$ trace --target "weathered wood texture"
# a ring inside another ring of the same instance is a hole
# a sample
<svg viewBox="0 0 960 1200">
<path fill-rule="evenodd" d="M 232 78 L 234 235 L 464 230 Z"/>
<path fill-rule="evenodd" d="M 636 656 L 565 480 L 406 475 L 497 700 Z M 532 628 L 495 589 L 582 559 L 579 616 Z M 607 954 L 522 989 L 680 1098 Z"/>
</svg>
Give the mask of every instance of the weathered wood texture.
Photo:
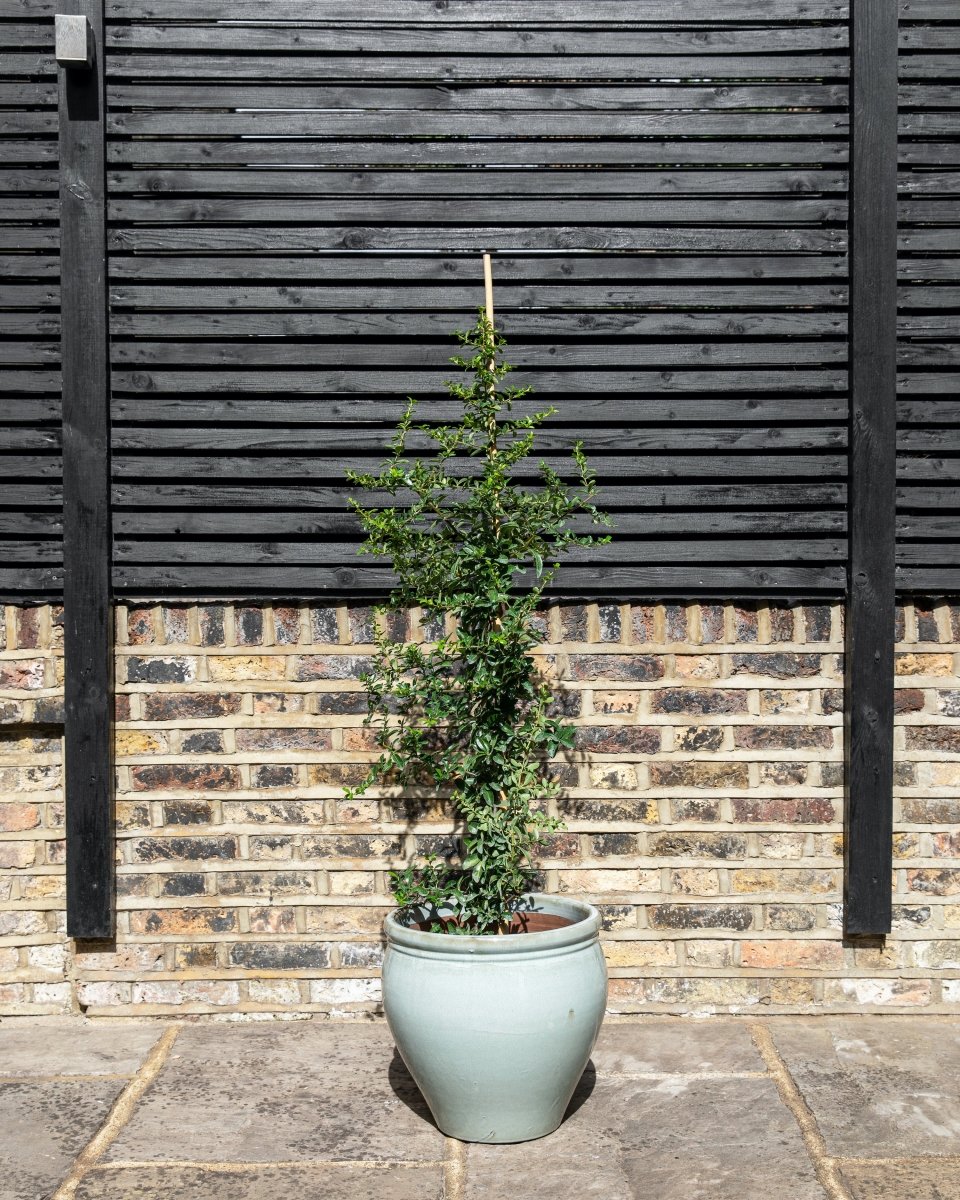
<svg viewBox="0 0 960 1200">
<path fill-rule="evenodd" d="M 794 0 L 685 1 L 630 7 L 533 1 L 435 5 L 408 0 L 376 0 L 360 6 L 257 6 L 255 26 L 217 24 L 253 13 L 211 1 L 184 6 L 108 0 L 108 135 L 116 587 L 123 591 L 265 592 L 382 589 L 389 580 L 381 564 L 352 554 L 357 531 L 346 512 L 343 467 L 377 462 L 408 393 L 422 398 L 424 420 L 443 419 L 453 328 L 469 326 L 483 297 L 480 251 L 493 248 L 497 312 L 518 375 L 559 412 L 542 444 L 550 461 L 563 466 L 562 449 L 582 435 L 619 524 L 614 545 L 582 555 L 565 579 L 574 590 L 843 591 L 846 561 L 848 5 Z"/>
<path fill-rule="evenodd" d="M 95 49 L 92 69 L 60 70 L 61 248 L 63 267 L 62 359 L 63 363 L 65 726 L 67 933 L 77 939 L 99 939 L 112 937 L 114 900 L 113 725 L 113 616 L 110 601 L 109 365 L 106 278 L 105 127 L 102 0 L 69 0 L 68 10 L 88 17 Z"/>
<path fill-rule="evenodd" d="M 60 405 L 60 269 L 57 200 L 58 185 L 57 88 L 52 42 L 53 18 L 27 12 L 14 21 L 0 20 L 0 195 L 0 556 L 2 560 L 1 593 L 18 597 L 44 597 L 62 587 Z M 16 133 L 20 117 L 38 124 L 24 136 Z M 40 490 L 33 485 L 39 475 L 50 485 Z"/>
<path fill-rule="evenodd" d="M 852 54 L 851 273 L 851 399 L 849 506 L 849 584 L 846 621 L 846 678 L 845 697 L 847 772 L 844 925 L 848 935 L 885 934 L 891 927 L 894 636 L 895 586 L 897 213 L 896 184 L 897 100 L 897 0 L 853 0 L 851 30 Z"/>
<path fill-rule="evenodd" d="M 899 190 L 898 427 L 898 513 L 897 586 L 904 590 L 943 591 L 957 588 L 957 572 L 947 569 L 954 559 L 960 521 L 960 414 L 956 400 L 960 385 L 960 161 L 960 34 L 957 6 L 911 5 L 902 13 L 899 34 Z"/>
</svg>

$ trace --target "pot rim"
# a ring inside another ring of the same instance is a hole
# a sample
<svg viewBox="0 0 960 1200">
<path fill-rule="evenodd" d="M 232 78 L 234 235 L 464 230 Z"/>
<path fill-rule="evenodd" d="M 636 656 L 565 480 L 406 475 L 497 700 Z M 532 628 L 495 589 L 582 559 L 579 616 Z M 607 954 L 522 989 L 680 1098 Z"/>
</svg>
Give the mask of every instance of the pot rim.
<svg viewBox="0 0 960 1200">
<path fill-rule="evenodd" d="M 575 898 L 531 892 L 522 898 L 533 902 L 533 911 L 545 912 L 570 919 L 574 923 L 560 928 L 519 935 L 482 934 L 461 936 L 423 931 L 404 924 L 399 919 L 398 910 L 388 914 L 384 922 L 384 930 L 389 946 L 440 955 L 509 956 L 562 950 L 597 939 L 601 923 L 600 913 L 593 905 Z"/>
</svg>

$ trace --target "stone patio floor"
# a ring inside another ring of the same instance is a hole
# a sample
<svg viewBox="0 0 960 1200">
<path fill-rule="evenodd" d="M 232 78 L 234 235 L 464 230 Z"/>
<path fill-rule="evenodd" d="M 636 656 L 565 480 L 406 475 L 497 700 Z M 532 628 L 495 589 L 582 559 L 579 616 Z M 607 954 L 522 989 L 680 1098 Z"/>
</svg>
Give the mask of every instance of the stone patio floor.
<svg viewBox="0 0 960 1200">
<path fill-rule="evenodd" d="M 960 1021 L 945 1018 L 867 1017 L 692 1019 L 608 1020 L 563 1126 L 547 1139 L 515 1146 L 466 1146 L 438 1133 L 382 1022 L 160 1022 L 8 1019 L 0 1023 L 0 1200 L 290 1200 L 631 1200 L 960 1200 Z"/>
</svg>

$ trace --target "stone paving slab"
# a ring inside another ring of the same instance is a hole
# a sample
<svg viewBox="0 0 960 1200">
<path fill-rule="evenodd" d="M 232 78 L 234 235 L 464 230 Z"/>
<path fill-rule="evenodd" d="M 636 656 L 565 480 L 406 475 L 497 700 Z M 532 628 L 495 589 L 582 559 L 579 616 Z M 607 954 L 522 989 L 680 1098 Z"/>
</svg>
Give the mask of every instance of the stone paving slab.
<svg viewBox="0 0 960 1200">
<path fill-rule="evenodd" d="M 130 1022 L 93 1023 L 68 1019 L 50 1023 L 4 1022 L 0 1027 L 0 1076 L 134 1074 L 164 1030 L 155 1024 Z"/>
<path fill-rule="evenodd" d="M 796 1200 L 824 1200 L 794 1118 L 780 1102 L 774 1083 L 767 1078 L 716 1078 L 706 1080 L 677 1073 L 659 1081 L 598 1077 L 589 1095 L 576 1095 L 571 1113 L 558 1133 L 535 1142 L 509 1146 L 470 1146 L 467 1200 L 507 1200 L 521 1192 L 526 1200 L 554 1200 L 558 1197 L 602 1196 L 607 1200 L 636 1200 L 648 1197 L 664 1200 L 742 1200 L 747 1196 L 766 1197 L 772 1190 Z M 755 1190 L 745 1192 L 745 1179 L 756 1180 Z"/>
<path fill-rule="evenodd" d="M 112 1170 L 96 1169 L 86 1176 L 76 1193 L 76 1200 L 257 1200 L 426 1200 L 439 1200 L 442 1192 L 442 1170 L 437 1167 L 386 1167 L 380 1168 L 331 1166 L 315 1167 L 264 1167 L 240 1172 L 213 1168 L 147 1166 Z"/>
<path fill-rule="evenodd" d="M 648 1023 L 605 1023 L 592 1056 L 594 1067 L 599 1073 L 668 1073 L 764 1071 L 765 1067 L 746 1024 L 734 1021 L 664 1022 L 656 1020 Z"/>
<path fill-rule="evenodd" d="M 40 1200 L 49 1196 L 68 1172 L 76 1158 L 104 1121 L 114 1100 L 124 1086 L 123 1080 L 8 1082 L 0 1084 L 0 1200 Z"/>
<path fill-rule="evenodd" d="M 843 1162 L 841 1172 L 851 1195 L 851 1200 L 960 1200 L 960 1162 L 943 1163 L 934 1158 L 903 1160 L 897 1163 L 865 1163 Z"/>
<path fill-rule="evenodd" d="M 324 1158 L 362 1160 L 437 1160 L 443 1157 L 443 1137 L 433 1124 L 423 1100 L 398 1056 L 385 1024 L 338 1026 L 311 1022 L 234 1026 L 204 1025 L 187 1028 L 179 1036 L 163 1070 L 108 1153 L 107 1160 L 274 1161 Z"/>
<path fill-rule="evenodd" d="M 770 1021 L 770 1028 L 775 1044 L 812 1111 L 831 1155 L 842 1157 L 890 1157 L 958 1154 L 960 1148 L 960 1024 L 931 1019 L 869 1018 L 821 1018 L 814 1022 Z"/>
</svg>

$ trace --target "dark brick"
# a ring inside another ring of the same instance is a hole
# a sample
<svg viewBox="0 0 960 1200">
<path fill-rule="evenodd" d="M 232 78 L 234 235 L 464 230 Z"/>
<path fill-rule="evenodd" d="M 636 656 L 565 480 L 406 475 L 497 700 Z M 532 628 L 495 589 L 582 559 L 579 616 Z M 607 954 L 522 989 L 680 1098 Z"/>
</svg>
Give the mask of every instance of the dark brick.
<svg viewBox="0 0 960 1200">
<path fill-rule="evenodd" d="M 721 820 L 721 802 L 717 799 L 669 799 L 669 806 L 671 819 L 676 822 L 715 822 Z"/>
<path fill-rule="evenodd" d="M 900 801 L 904 821 L 914 824 L 933 824 L 938 825 L 960 823 L 960 798 L 945 798 L 915 799 L 911 798 Z"/>
<path fill-rule="evenodd" d="M 303 838 L 302 851 L 304 858 L 320 857 L 327 858 L 371 859 L 395 858 L 403 854 L 403 838 L 397 835 L 379 834 L 370 835 L 315 835 Z"/>
<path fill-rule="evenodd" d="M 745 836 L 722 833 L 664 833 L 650 839 L 649 852 L 652 856 L 730 859 L 741 859 L 746 856 L 747 844 Z"/>
<path fill-rule="evenodd" d="M 700 604 L 701 643 L 705 644 L 721 643 L 725 641 L 725 633 L 724 606 L 718 604 L 714 605 Z"/>
<path fill-rule="evenodd" d="M 918 781 L 917 776 L 916 763 L 910 762 L 895 762 L 893 777 L 894 785 L 900 787 L 905 787 L 916 786 Z"/>
<path fill-rule="evenodd" d="M 648 801 L 630 797 L 618 798 L 588 798 L 561 796 L 557 801 L 560 811 L 566 818 L 573 819 L 604 821 L 633 821 L 644 818 L 647 811 Z"/>
<path fill-rule="evenodd" d="M 126 721 L 130 719 L 130 695 L 116 694 L 114 701 L 114 707 L 115 719 L 118 721 Z M 57 704 L 61 713 L 63 712 L 62 702 L 55 702 Z"/>
<path fill-rule="evenodd" d="M 897 605 L 895 611 L 895 622 L 894 635 L 896 643 L 903 642 L 905 638 L 905 613 L 904 609 L 901 605 Z"/>
<path fill-rule="evenodd" d="M 308 777 L 311 786 L 354 786 L 360 783 L 366 777 L 367 767 L 363 764 L 311 764 L 308 768 Z"/>
<path fill-rule="evenodd" d="M 734 606 L 734 633 L 735 641 L 741 643 L 758 641 L 758 614 L 755 606 L 744 606 Z"/>
<path fill-rule="evenodd" d="M 369 644 L 375 642 L 375 620 L 373 608 L 368 606 L 352 606 L 348 612 L 348 620 L 351 642 L 355 644 Z"/>
<path fill-rule="evenodd" d="M 556 833 L 546 837 L 539 851 L 539 857 L 544 858 L 572 861 L 580 857 L 579 835 L 567 833 Z"/>
<path fill-rule="evenodd" d="M 225 636 L 224 623 L 225 611 L 223 606 L 217 605 L 205 605 L 199 607 L 198 612 L 201 644 L 205 646 L 225 646 Z"/>
<path fill-rule="evenodd" d="M 715 714 L 745 713 L 747 709 L 747 695 L 745 691 L 737 690 L 681 688 L 665 688 L 651 693 L 651 711 L 655 713 L 700 715 Z"/>
<path fill-rule="evenodd" d="M 908 726 L 906 730 L 906 749 L 911 750 L 927 750 L 955 754 L 960 753 L 960 726 Z"/>
<path fill-rule="evenodd" d="M 822 691 L 821 698 L 822 710 L 825 715 L 835 715 L 843 713 L 844 709 L 844 693 L 842 689 L 838 688 L 827 688 Z"/>
<path fill-rule="evenodd" d="M 647 911 L 649 925 L 653 928 L 672 929 L 708 928 L 741 931 L 751 928 L 753 924 L 753 913 L 749 907 L 736 905 L 721 905 L 713 906 L 689 904 L 691 905 L 660 905 L 650 906 Z"/>
<path fill-rule="evenodd" d="M 622 725 L 614 726 L 580 726 L 575 731 L 575 748 L 579 751 L 605 753 L 655 754 L 661 749 L 661 732 L 659 728 Z"/>
<path fill-rule="evenodd" d="M 894 690 L 894 712 L 899 714 L 923 711 L 925 698 L 923 691 L 919 689 L 898 689 Z"/>
<path fill-rule="evenodd" d="M 634 644 L 651 644 L 656 642 L 655 623 L 655 607 L 651 605 L 633 605 L 631 609 L 631 626 Z"/>
<path fill-rule="evenodd" d="M 208 802 L 199 800 L 175 800 L 163 802 L 163 817 L 165 825 L 178 824 L 209 824 L 213 819 L 212 807 Z"/>
<path fill-rule="evenodd" d="M 940 636 L 934 611 L 930 604 L 917 601 L 915 605 L 915 613 L 917 622 L 918 640 L 922 642 L 932 642 L 936 643 L 940 641 Z"/>
<path fill-rule="evenodd" d="M 398 609 L 387 609 L 383 616 L 386 635 L 389 641 L 396 643 L 408 642 L 410 636 L 409 617 L 406 610 Z"/>
<path fill-rule="evenodd" d="M 805 631 L 805 641 L 810 642 L 827 642 L 831 640 L 831 607 L 827 605 L 810 605 L 803 608 Z"/>
<path fill-rule="evenodd" d="M 608 856 L 631 855 L 637 853 L 637 840 L 636 835 L 628 833 L 604 833 L 591 836 L 591 854 L 599 857 Z"/>
<path fill-rule="evenodd" d="M 184 753 L 218 753 L 224 751 L 223 734 L 216 730 L 201 730 L 184 735 L 180 750 Z"/>
<path fill-rule="evenodd" d="M 0 723 L 4 724 L 19 725 L 24 723 L 24 711 L 22 703 L 18 701 L 8 700 L 0 700 Z"/>
<path fill-rule="evenodd" d="M 296 645 L 300 637 L 300 612 L 296 607 L 274 607 L 273 613 L 274 639 L 276 645 Z"/>
<path fill-rule="evenodd" d="M 225 790 L 241 788 L 242 784 L 237 768 L 220 765 L 199 763 L 195 765 L 169 764 L 130 767 L 130 775 L 134 790 L 140 791 L 153 790 Z"/>
<path fill-rule="evenodd" d="M 558 783 L 563 787 L 576 787 L 579 781 L 579 772 L 576 764 L 553 761 L 546 769 L 547 778 Z"/>
<path fill-rule="evenodd" d="M 585 605 L 560 605 L 559 610 L 561 633 L 561 640 L 571 642 L 585 642 L 589 640 L 588 623 L 588 611 Z"/>
<path fill-rule="evenodd" d="M 562 717 L 576 717 L 580 715 L 582 707 L 582 696 L 580 692 L 574 691 L 563 691 L 555 695 L 547 710 L 548 715 Z"/>
<path fill-rule="evenodd" d="M 810 930 L 816 927 L 816 915 L 814 910 L 799 905 L 783 905 L 771 904 L 766 907 L 766 927 L 772 930 L 799 932 Z"/>
<path fill-rule="evenodd" d="M 818 748 L 829 749 L 833 747 L 833 729 L 825 726 L 792 726 L 739 726 L 734 731 L 734 743 L 737 748 L 755 750 L 791 750 L 809 748 Z"/>
<path fill-rule="evenodd" d="M 332 692 L 330 693 L 317 693 L 315 698 L 316 711 L 318 715 L 366 715 L 369 710 L 368 698 L 364 692 Z"/>
<path fill-rule="evenodd" d="M 431 856 L 445 860 L 449 865 L 460 860 L 460 849 L 459 840 L 455 834 L 422 834 L 415 837 L 415 854 L 419 859 Z"/>
<path fill-rule="evenodd" d="M 790 642 L 795 640 L 795 608 L 788 606 L 772 606 L 769 610 L 772 642 Z"/>
<path fill-rule="evenodd" d="M 675 742 L 677 750 L 690 751 L 716 751 L 721 748 L 724 732 L 721 726 L 691 726 L 681 727 L 675 731 Z"/>
<path fill-rule="evenodd" d="M 444 620 L 442 614 L 422 610 L 421 615 L 421 628 L 423 640 L 428 643 L 436 643 L 444 634 Z M 536 613 L 531 619 L 531 623 L 537 632 L 543 635 L 546 630 L 546 621 L 543 613 Z"/>
<path fill-rule="evenodd" d="M 598 605 L 599 638 L 600 642 L 620 642 L 622 638 L 622 624 L 621 611 L 618 605 L 602 605 Z"/>
<path fill-rule="evenodd" d="M 242 696 L 238 694 L 210 693 L 162 693 L 145 695 L 143 699 L 145 720 L 170 721 L 182 719 L 196 719 L 215 718 L 240 713 L 242 705 Z"/>
<path fill-rule="evenodd" d="M 730 762 L 701 762 L 697 761 L 676 763 L 660 761 L 649 764 L 651 786 L 657 787 L 697 787 L 720 788 L 744 788 L 749 786 L 749 776 L 747 764 Z"/>
<path fill-rule="evenodd" d="M 150 644 L 157 639 L 154 631 L 152 609 L 147 607 L 128 609 L 127 620 L 127 634 L 128 644 L 135 645 Z"/>
<path fill-rule="evenodd" d="M 134 859 L 141 862 L 149 862 L 169 860 L 198 860 L 235 859 L 237 855 L 237 842 L 233 836 L 220 836 L 218 837 L 205 837 L 141 838 L 134 841 L 132 847 Z"/>
<path fill-rule="evenodd" d="M 670 642 L 687 642 L 689 638 L 689 633 L 687 611 L 685 606 L 674 604 L 666 604 L 664 610 L 666 633 L 666 640 Z"/>
<path fill-rule="evenodd" d="M 41 616 L 44 609 L 32 606 L 27 606 L 17 609 L 17 645 L 19 649 L 38 649 L 41 644 Z"/>
<path fill-rule="evenodd" d="M 235 609 L 236 644 L 240 646 L 258 646 L 263 644 L 263 609 L 259 607 L 245 607 Z"/>
<path fill-rule="evenodd" d="M 921 927 L 928 925 L 931 919 L 932 911 L 930 907 L 925 905 L 919 906 L 893 905 L 892 916 L 894 927 L 912 926 Z"/>
<path fill-rule="evenodd" d="M 574 654 L 569 656 L 570 671 L 573 678 L 579 680 L 644 681 L 654 681 L 662 678 L 664 674 L 664 665 L 661 657 L 646 655 L 620 655 L 616 654 L 594 655 L 582 655 Z"/>
<path fill-rule="evenodd" d="M 777 786 L 797 786 L 806 783 L 808 772 L 808 764 L 791 762 L 771 762 L 761 764 L 760 769 L 761 782 L 773 784 Z"/>
<path fill-rule="evenodd" d="M 833 822 L 836 817 L 833 801 L 827 798 L 814 797 L 797 799 L 752 798 L 733 798 L 734 821 L 740 822 L 786 824 L 820 824 Z"/>
<path fill-rule="evenodd" d="M 161 895 L 172 897 L 203 895 L 205 891 L 206 876 L 199 873 L 184 872 L 162 877 Z"/>
<path fill-rule="evenodd" d="M 773 653 L 742 653 L 732 655 L 732 670 L 735 675 L 745 673 L 781 679 L 816 676 L 821 668 L 821 656 L 817 654 L 775 652 Z"/>
<path fill-rule="evenodd" d="M 822 763 L 820 766 L 820 786 L 838 788 L 843 786 L 845 781 L 845 769 L 843 763 Z"/>
<path fill-rule="evenodd" d="M 251 783 L 254 788 L 268 788 L 293 786 L 296 782 L 296 767 L 292 765 L 274 764 L 266 764 L 253 767 L 251 771 Z"/>
<path fill-rule="evenodd" d="M 277 727 L 273 728 L 254 728 L 237 730 L 236 737 L 237 749 L 241 751 L 297 750 L 318 751 L 327 751 L 331 749 L 331 732 L 327 729 Z"/>
<path fill-rule="evenodd" d="M 195 661 L 190 658 L 149 658 L 129 657 L 127 661 L 127 683 L 185 683 L 193 679 L 195 674 Z"/>
<path fill-rule="evenodd" d="M 328 680 L 357 680 L 370 669 L 370 659 L 366 656 L 340 654 L 336 655 L 307 655 L 297 659 L 295 678 L 299 681 Z"/>
<path fill-rule="evenodd" d="M 152 896 L 157 877 L 151 874 L 147 875 L 136 874 L 118 873 L 116 880 L 116 891 L 118 896 L 129 897 L 147 897 Z"/>
<path fill-rule="evenodd" d="M 330 644 L 335 645 L 339 643 L 339 632 L 336 609 L 332 608 L 312 608 L 311 613 L 311 633 L 313 642 L 317 644 Z"/>
<path fill-rule="evenodd" d="M 602 928 L 607 931 L 625 928 L 636 928 L 636 909 L 634 905 L 598 904 L 594 906 L 600 911 Z"/>
<path fill-rule="evenodd" d="M 325 969 L 330 967 L 330 949 L 327 944 L 312 942 L 305 943 L 283 942 L 278 943 L 264 942 L 239 942 L 230 947 L 230 964 L 236 967 L 255 970 L 298 970 Z"/>
</svg>

